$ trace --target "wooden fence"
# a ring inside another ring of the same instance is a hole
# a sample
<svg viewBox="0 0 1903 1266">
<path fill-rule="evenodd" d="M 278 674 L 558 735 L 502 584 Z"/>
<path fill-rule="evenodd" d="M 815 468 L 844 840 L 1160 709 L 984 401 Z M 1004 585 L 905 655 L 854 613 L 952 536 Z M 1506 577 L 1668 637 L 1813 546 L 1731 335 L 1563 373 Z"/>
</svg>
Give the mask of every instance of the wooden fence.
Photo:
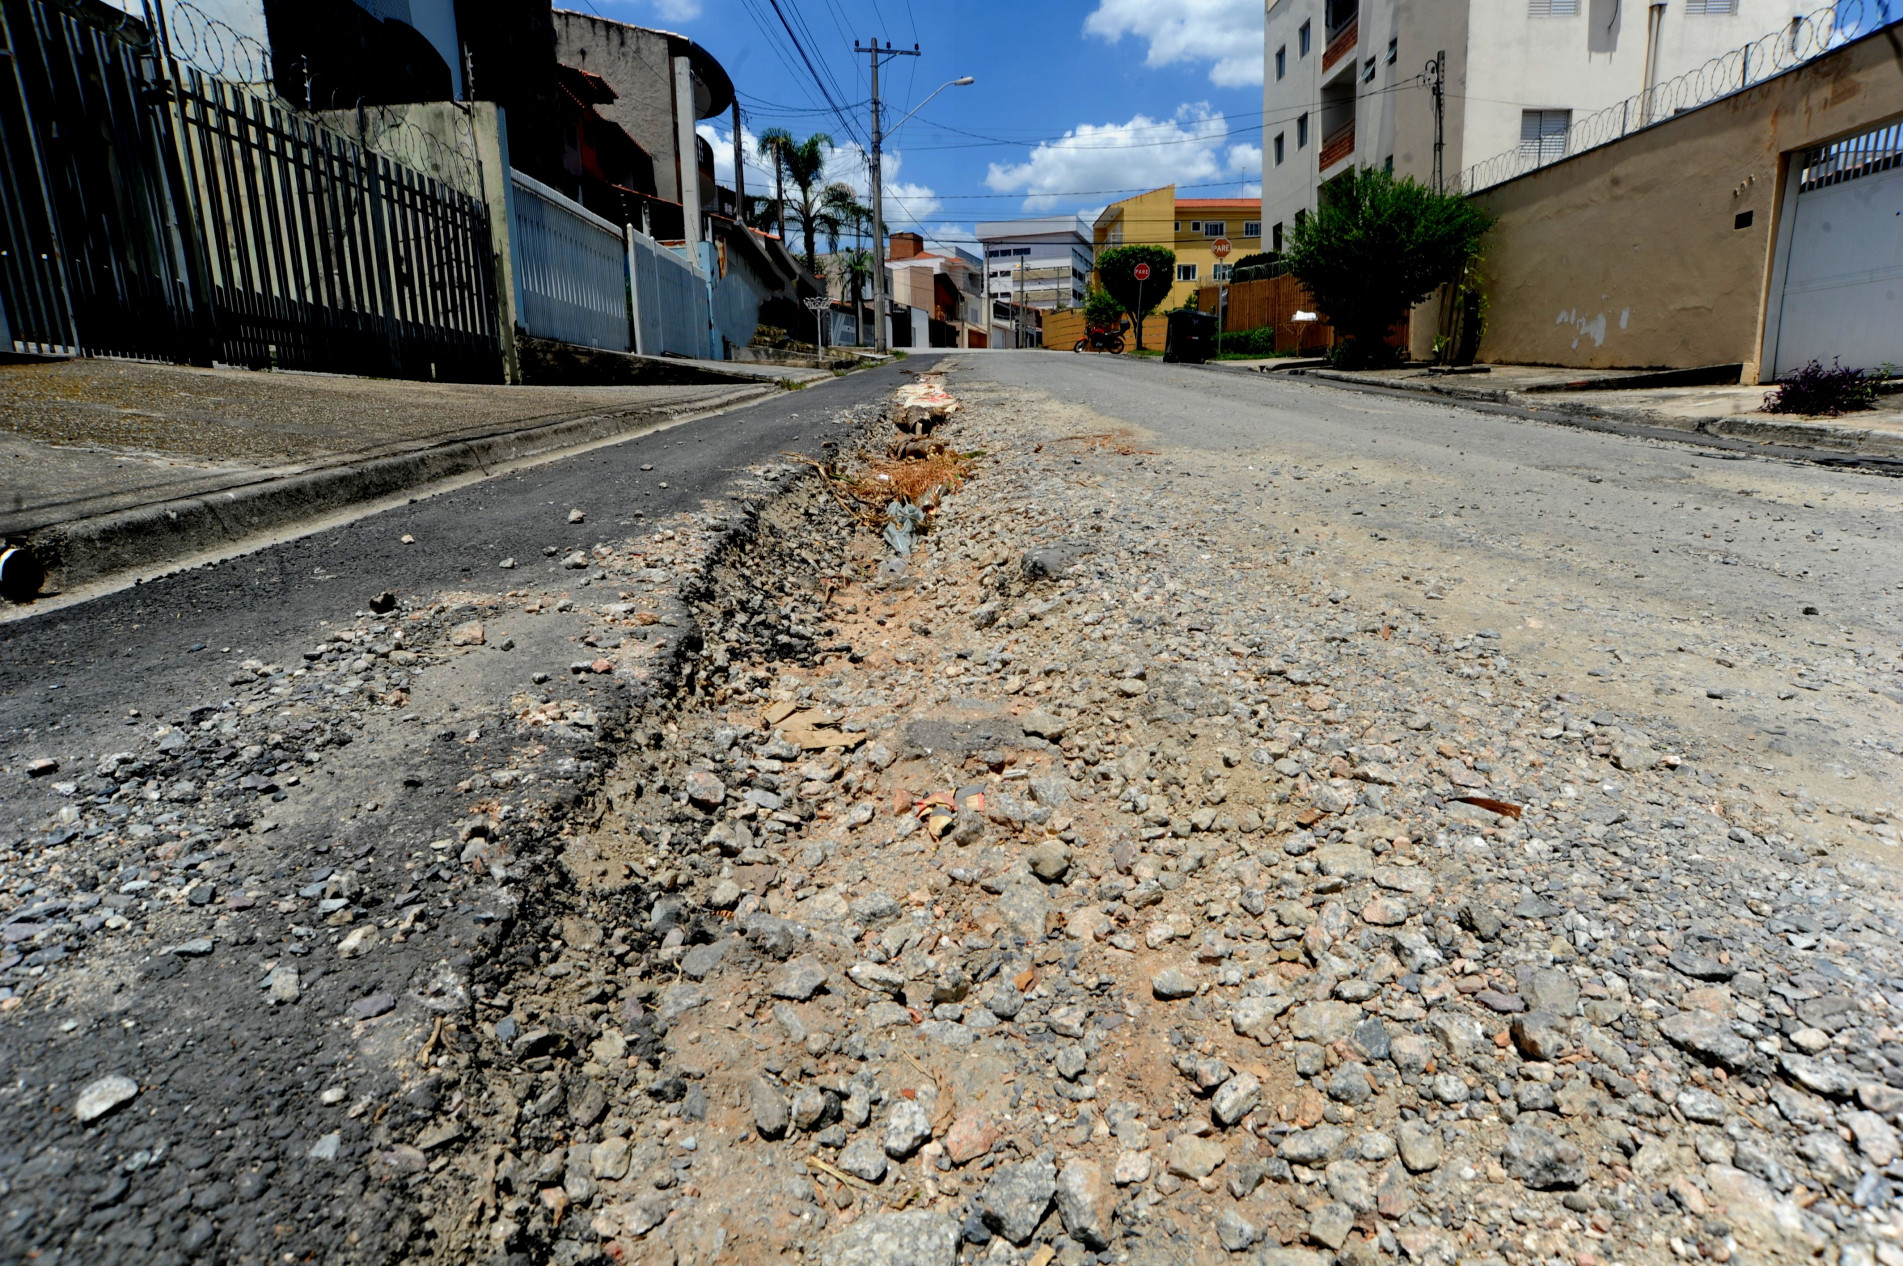
<svg viewBox="0 0 1903 1266">
<path fill-rule="evenodd" d="M 1316 311 L 1314 300 L 1295 278 L 1285 275 L 1265 280 L 1236 283 L 1227 287 L 1227 309 L 1223 326 L 1225 332 L 1274 327 L 1276 351 L 1300 354 L 1318 353 L 1335 345 L 1333 327 L 1324 321 L 1296 323 L 1292 318 L 1296 311 Z M 1216 312 L 1223 287 L 1206 286 L 1199 289 L 1198 306 L 1203 312 Z"/>
<path fill-rule="evenodd" d="M 1049 350 L 1069 352 L 1077 341 L 1085 335 L 1086 324 L 1083 309 L 1065 309 L 1045 312 L 1043 316 L 1043 347 Z"/>
</svg>

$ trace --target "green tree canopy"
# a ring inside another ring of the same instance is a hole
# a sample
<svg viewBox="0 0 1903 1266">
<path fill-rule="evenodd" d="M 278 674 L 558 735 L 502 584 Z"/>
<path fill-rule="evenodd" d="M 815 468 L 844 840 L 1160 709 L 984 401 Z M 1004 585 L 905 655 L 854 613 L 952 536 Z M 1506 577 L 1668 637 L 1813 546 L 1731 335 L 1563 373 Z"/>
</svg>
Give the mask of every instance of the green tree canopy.
<svg viewBox="0 0 1903 1266">
<path fill-rule="evenodd" d="M 1099 283 L 1135 321 L 1136 347 L 1143 348 L 1143 319 L 1167 299 L 1174 281 L 1175 253 L 1165 248 L 1149 245 L 1128 245 L 1106 249 L 1096 256 L 1096 270 Z M 1134 274 L 1138 264 L 1148 264 L 1150 272 L 1146 280 L 1138 282 Z"/>
<path fill-rule="evenodd" d="M 1442 285 L 1456 282 L 1494 218 L 1458 195 L 1439 194 L 1410 178 L 1398 179 L 1378 168 L 1361 168 L 1330 187 L 1318 211 L 1294 226 L 1285 256 L 1289 270 L 1312 294 L 1321 310 L 1346 340 L 1341 359 L 1352 365 L 1385 360 L 1384 339 L 1389 328 Z"/>
</svg>

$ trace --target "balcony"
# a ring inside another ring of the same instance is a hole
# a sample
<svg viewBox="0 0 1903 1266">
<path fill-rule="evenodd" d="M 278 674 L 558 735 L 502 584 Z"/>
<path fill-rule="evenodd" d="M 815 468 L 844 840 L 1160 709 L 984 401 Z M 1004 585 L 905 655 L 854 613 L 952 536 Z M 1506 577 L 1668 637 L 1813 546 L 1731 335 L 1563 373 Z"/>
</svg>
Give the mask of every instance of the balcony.
<svg viewBox="0 0 1903 1266">
<path fill-rule="evenodd" d="M 1355 149 L 1355 123 L 1351 118 L 1349 122 L 1324 138 L 1319 157 L 1319 169 L 1324 172 L 1333 166 L 1352 157 Z"/>
<path fill-rule="evenodd" d="M 1325 76 L 1333 66 L 1345 56 L 1352 56 L 1358 45 L 1358 17 L 1349 19 L 1346 25 L 1331 35 L 1323 55 L 1322 72 Z"/>
</svg>

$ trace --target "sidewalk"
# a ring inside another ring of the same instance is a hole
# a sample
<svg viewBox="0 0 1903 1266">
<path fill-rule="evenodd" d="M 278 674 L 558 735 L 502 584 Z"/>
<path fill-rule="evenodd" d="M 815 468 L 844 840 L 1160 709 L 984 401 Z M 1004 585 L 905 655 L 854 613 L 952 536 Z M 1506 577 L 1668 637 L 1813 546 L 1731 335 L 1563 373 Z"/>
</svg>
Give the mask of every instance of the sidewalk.
<svg viewBox="0 0 1903 1266">
<path fill-rule="evenodd" d="M 492 466 L 613 438 L 774 393 L 783 371 L 753 375 L 753 380 L 661 386 L 555 387 L 423 383 L 295 373 L 267 373 L 105 360 L 0 366 L 0 538 L 29 545 L 49 572 L 49 591 L 155 564 L 263 531 Z"/>
<path fill-rule="evenodd" d="M 1488 366 L 1466 373 L 1435 373 L 1418 365 L 1398 369 L 1351 372 L 1312 367 L 1288 370 L 1292 374 L 1334 383 L 1405 391 L 1512 406 L 1529 412 L 1636 425 L 1741 440 L 1755 444 L 1813 449 L 1888 461 L 1903 460 L 1903 395 L 1879 395 L 1876 408 L 1832 418 L 1763 413 L 1760 407 L 1772 388 L 1766 385 L 1672 385 L 1699 371 L 1585 371 L 1533 366 Z"/>
</svg>

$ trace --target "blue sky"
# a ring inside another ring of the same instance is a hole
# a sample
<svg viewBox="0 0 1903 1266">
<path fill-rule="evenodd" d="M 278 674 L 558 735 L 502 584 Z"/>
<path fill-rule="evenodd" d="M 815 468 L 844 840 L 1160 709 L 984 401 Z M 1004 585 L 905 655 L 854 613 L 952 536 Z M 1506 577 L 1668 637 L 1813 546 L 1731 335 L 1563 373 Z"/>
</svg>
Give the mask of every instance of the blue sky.
<svg viewBox="0 0 1903 1266">
<path fill-rule="evenodd" d="M 947 80 L 971 74 L 974 86 L 946 88 L 887 145 L 887 221 L 893 228 L 918 228 L 935 242 L 969 244 L 976 221 L 1099 208 L 1122 193 L 1176 181 L 1185 196 L 1251 195 L 1259 191 L 1262 31 L 1260 0 L 887 0 L 777 0 L 812 62 L 852 124 L 842 124 L 782 29 L 772 0 L 561 0 L 562 6 L 688 34 L 720 58 L 737 83 L 747 133 L 782 125 L 798 136 L 826 130 L 842 145 L 830 175 L 864 187 L 863 154 L 853 140 L 868 133 L 866 57 L 851 55 L 854 38 L 922 46 L 923 57 L 895 59 L 881 74 L 890 122 Z M 730 124 L 724 119 L 701 125 L 715 145 L 723 184 L 731 167 Z M 765 190 L 769 177 L 749 164 L 748 191 Z"/>
</svg>

